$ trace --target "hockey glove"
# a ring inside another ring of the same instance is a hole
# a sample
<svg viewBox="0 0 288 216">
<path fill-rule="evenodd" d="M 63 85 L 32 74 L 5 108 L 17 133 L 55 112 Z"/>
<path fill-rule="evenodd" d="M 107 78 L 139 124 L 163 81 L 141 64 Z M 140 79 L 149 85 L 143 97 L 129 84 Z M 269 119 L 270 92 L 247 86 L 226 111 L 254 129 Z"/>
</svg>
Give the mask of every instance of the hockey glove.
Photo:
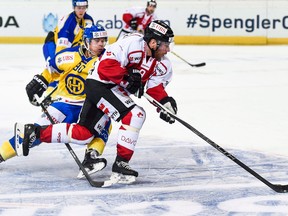
<svg viewBox="0 0 288 216">
<path fill-rule="evenodd" d="M 52 99 L 51 96 L 48 96 L 47 98 L 46 96 L 42 102 L 43 106 L 47 109 L 55 100 Z"/>
<path fill-rule="evenodd" d="M 139 99 L 143 94 L 144 88 L 142 84 L 140 71 L 137 69 L 130 68 L 128 71 L 129 75 L 126 76 L 125 79 L 128 83 L 128 86 L 127 84 L 126 88 L 131 94 L 135 94 Z"/>
<path fill-rule="evenodd" d="M 177 114 L 177 105 L 175 100 L 174 99 L 174 98 L 168 96 L 164 98 L 159 102 L 163 105 L 163 106 L 169 110 L 172 114 Z M 163 110 L 160 110 L 160 118 L 167 122 L 171 124 L 175 122 L 175 119 L 167 112 Z"/>
<path fill-rule="evenodd" d="M 137 22 L 136 18 L 132 18 L 130 22 L 130 26 L 133 30 L 137 30 L 138 25 Z"/>
<path fill-rule="evenodd" d="M 34 96 L 36 93 L 40 98 L 44 92 L 47 88 L 48 87 L 48 83 L 46 79 L 41 75 L 35 75 L 32 80 L 32 81 L 29 82 L 26 87 L 26 91 L 30 102 L 32 105 L 39 106 L 39 105 L 35 97 Z"/>
</svg>

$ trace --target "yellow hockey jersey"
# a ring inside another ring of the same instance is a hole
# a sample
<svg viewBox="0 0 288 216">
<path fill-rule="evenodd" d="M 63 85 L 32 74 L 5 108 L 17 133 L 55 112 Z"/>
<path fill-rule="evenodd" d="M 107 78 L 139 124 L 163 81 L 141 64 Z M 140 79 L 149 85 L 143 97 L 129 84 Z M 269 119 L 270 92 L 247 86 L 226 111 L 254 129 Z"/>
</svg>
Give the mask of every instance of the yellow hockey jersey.
<svg viewBox="0 0 288 216">
<path fill-rule="evenodd" d="M 54 57 L 48 61 L 46 69 L 42 72 L 42 76 L 50 83 L 54 81 L 58 80 L 59 82 L 56 93 L 55 93 L 59 99 L 61 101 L 72 104 L 78 105 L 82 105 L 86 96 L 84 92 L 84 83 L 88 74 L 94 67 L 95 62 L 97 61 L 98 57 L 92 57 L 86 58 L 84 54 L 82 46 L 75 46 L 77 47 L 68 48 L 61 51 Z M 102 53 L 105 51 L 104 49 Z"/>
<path fill-rule="evenodd" d="M 66 48 L 67 48 L 80 45 L 82 38 L 83 32 L 85 27 L 93 24 L 94 22 L 93 18 L 91 16 L 86 13 L 82 19 L 78 19 L 75 14 L 75 12 L 73 12 L 68 15 L 63 17 L 59 20 L 58 24 L 54 31 L 54 36 L 55 34 L 54 41 L 55 39 L 56 48 L 55 53 L 56 53 Z"/>
</svg>

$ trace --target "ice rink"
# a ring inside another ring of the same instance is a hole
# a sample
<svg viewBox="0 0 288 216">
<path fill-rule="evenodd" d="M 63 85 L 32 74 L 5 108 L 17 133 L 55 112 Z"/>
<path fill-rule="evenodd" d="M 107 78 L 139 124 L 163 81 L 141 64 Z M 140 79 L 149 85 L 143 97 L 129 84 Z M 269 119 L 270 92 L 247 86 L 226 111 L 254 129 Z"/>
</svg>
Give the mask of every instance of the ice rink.
<svg viewBox="0 0 288 216">
<path fill-rule="evenodd" d="M 170 125 L 160 119 L 155 108 L 144 98 L 134 99 L 147 111 L 147 118 L 142 130 L 130 165 L 140 173 L 136 183 L 129 185 L 115 185 L 110 188 L 92 188 L 86 180 L 77 180 L 78 167 L 64 144 L 44 144 L 30 150 L 29 157 L 16 157 L 0 164 L 0 216 L 56 216 L 81 215 L 85 216 L 108 215 L 147 215 L 151 216 L 190 215 L 204 216 L 211 215 L 274 215 L 281 216 L 288 215 L 288 194 L 275 192 L 178 122 Z M 207 66 L 198 68 L 192 67 L 173 55 L 169 54 L 174 70 L 174 78 L 166 90 L 176 99 L 178 106 L 178 116 L 198 130 L 273 184 L 288 184 L 288 63 L 288 46 L 184 46 L 176 45 L 174 51 L 192 64 L 206 62 Z M 34 74 L 41 73 L 45 66 L 41 45 L 1 45 L 0 47 L 0 68 L 1 116 L 0 131 L 1 142 L 12 137 L 14 122 L 31 123 L 41 115 L 41 109 L 30 104 L 24 88 Z M 108 161 L 107 168 L 92 177 L 96 179 L 105 179 L 110 175 L 115 156 L 118 123 L 113 123 L 113 130 L 103 155 Z M 85 146 L 70 144 L 82 162 Z"/>
</svg>

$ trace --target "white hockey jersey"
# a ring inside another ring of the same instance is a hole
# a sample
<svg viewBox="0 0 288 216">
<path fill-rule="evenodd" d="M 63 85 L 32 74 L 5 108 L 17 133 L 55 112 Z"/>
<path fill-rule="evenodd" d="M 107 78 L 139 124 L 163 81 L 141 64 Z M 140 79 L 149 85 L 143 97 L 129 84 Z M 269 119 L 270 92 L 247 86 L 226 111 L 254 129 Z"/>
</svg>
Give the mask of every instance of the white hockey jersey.
<svg viewBox="0 0 288 216">
<path fill-rule="evenodd" d="M 124 30 L 130 32 L 134 31 L 133 30 L 130 26 L 130 22 L 132 18 L 136 18 L 138 27 L 137 30 L 139 32 L 143 32 L 147 25 L 152 21 L 157 20 L 157 16 L 155 13 L 149 14 L 146 12 L 146 8 L 142 7 L 131 7 L 133 8 L 128 8 L 123 15 L 123 17 L 122 18 L 125 23 L 123 27 Z"/>
<path fill-rule="evenodd" d="M 140 70 L 143 84 L 147 84 L 146 89 L 147 93 L 154 98 L 159 101 L 168 95 L 165 90 L 165 88 L 172 79 L 172 66 L 170 61 L 166 55 L 159 62 L 154 58 L 146 56 L 145 48 L 147 45 L 143 39 L 142 35 L 136 33 L 116 42 L 108 47 L 103 55 L 100 60 L 96 62 L 94 69 L 88 76 L 87 79 L 94 79 L 107 84 L 115 84 L 123 86 L 125 88 L 128 83 L 124 80 L 124 76 L 128 74 L 128 68 L 135 68 Z"/>
</svg>

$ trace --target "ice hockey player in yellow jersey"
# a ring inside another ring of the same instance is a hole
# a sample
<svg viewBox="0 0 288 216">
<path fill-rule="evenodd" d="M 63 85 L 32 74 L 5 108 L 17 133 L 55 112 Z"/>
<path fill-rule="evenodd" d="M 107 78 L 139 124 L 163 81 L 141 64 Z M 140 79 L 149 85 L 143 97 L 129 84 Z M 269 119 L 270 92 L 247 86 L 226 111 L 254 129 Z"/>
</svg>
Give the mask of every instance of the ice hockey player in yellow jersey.
<svg viewBox="0 0 288 216">
<path fill-rule="evenodd" d="M 35 106 L 39 106 L 34 94 L 37 94 L 41 98 L 48 85 L 56 79 L 59 80 L 59 85 L 55 93 L 57 100 L 52 102 L 47 109 L 55 123 L 65 122 L 68 123 L 76 123 L 81 109 L 86 96 L 84 92 L 84 83 L 90 70 L 92 70 L 96 61 L 101 57 L 105 50 L 105 46 L 108 39 L 107 32 L 101 25 L 93 25 L 85 29 L 83 36 L 83 45 L 65 49 L 59 52 L 47 62 L 47 65 L 43 72 L 34 76 L 32 80 L 27 84 L 26 89 L 30 102 Z M 107 162 L 105 158 L 97 158 L 102 154 L 111 129 L 111 121 L 108 121 L 103 132 L 100 136 L 93 139 L 91 143 L 88 143 L 83 165 L 89 174 L 96 172 L 104 168 Z M 0 162 L 4 161 L 17 155 L 15 148 L 15 137 L 12 137 L 9 141 L 5 141 L 0 148 Z M 38 125 L 47 125 L 51 124 L 47 116 L 43 115 L 34 123 Z M 29 153 L 29 149 L 41 143 L 37 143 L 24 151 L 22 155 L 27 156 Z M 82 178 L 82 171 L 78 176 Z"/>
<path fill-rule="evenodd" d="M 88 4 L 88 0 L 72 0 L 73 12 L 61 18 L 53 32 L 49 32 L 45 40 L 43 47 L 43 53 L 46 60 L 53 57 L 56 53 L 66 48 L 77 46 L 82 42 L 82 38 L 83 32 L 85 27 L 94 24 L 94 20 L 91 16 L 87 14 Z"/>
</svg>

